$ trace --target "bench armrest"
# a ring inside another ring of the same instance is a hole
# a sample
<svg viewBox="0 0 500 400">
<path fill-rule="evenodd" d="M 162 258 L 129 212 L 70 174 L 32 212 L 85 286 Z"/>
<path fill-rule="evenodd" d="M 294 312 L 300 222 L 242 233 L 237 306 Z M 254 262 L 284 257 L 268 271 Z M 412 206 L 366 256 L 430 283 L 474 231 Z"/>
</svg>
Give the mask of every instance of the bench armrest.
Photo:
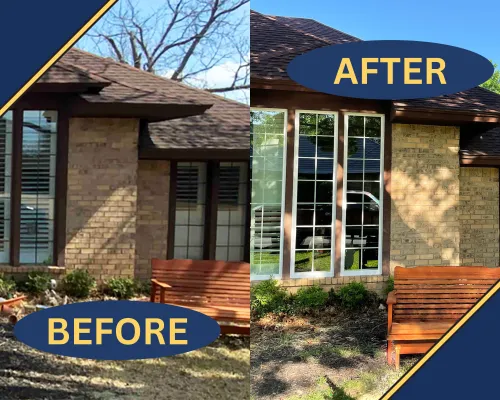
<svg viewBox="0 0 500 400">
<path fill-rule="evenodd" d="M 159 286 L 165 289 L 172 288 L 172 286 L 171 286 L 166 283 L 161 282 L 156 279 L 151 279 L 152 284 Z"/>
<path fill-rule="evenodd" d="M 388 294 L 387 299 L 387 303 L 388 305 L 392 305 L 397 303 L 396 292 L 397 291 L 392 291 Z"/>
</svg>

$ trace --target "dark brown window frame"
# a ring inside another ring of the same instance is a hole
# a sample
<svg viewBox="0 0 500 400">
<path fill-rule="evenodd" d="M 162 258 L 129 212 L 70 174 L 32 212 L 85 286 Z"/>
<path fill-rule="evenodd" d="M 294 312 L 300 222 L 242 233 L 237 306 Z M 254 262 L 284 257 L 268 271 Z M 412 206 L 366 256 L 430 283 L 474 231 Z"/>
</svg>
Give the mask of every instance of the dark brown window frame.
<svg viewBox="0 0 500 400">
<path fill-rule="evenodd" d="M 219 202 L 219 188 L 220 166 L 221 161 L 217 160 L 190 159 L 183 162 L 205 162 L 207 170 L 207 189 L 205 195 L 205 213 L 204 230 L 203 259 L 210 260 L 215 260 L 216 248 L 217 217 Z M 177 173 L 177 160 L 170 160 L 170 179 L 168 205 L 168 217 L 167 246 L 166 259 L 174 259 L 175 227 L 176 203 Z M 250 256 L 249 248 L 250 232 L 249 228 L 250 208 L 249 195 L 251 188 L 248 184 L 247 196 L 244 245 L 244 261 L 249 262 Z M 240 159 L 228 159 L 223 162 L 246 162 L 249 170 L 249 161 Z"/>
<path fill-rule="evenodd" d="M 23 112 L 31 110 L 53 110 L 58 112 L 56 147 L 56 166 L 54 212 L 54 228 L 52 262 L 52 266 L 63 267 L 65 262 L 64 257 L 66 241 L 66 215 L 67 193 L 68 147 L 69 117 L 68 110 L 63 100 L 37 94 L 36 99 L 28 97 L 20 100 L 10 109 L 13 119 L 12 148 L 11 219 L 10 242 L 10 266 L 20 266 L 20 246 L 21 192 L 22 148 Z M 30 265 L 43 265 L 41 264 L 26 264 Z"/>
</svg>

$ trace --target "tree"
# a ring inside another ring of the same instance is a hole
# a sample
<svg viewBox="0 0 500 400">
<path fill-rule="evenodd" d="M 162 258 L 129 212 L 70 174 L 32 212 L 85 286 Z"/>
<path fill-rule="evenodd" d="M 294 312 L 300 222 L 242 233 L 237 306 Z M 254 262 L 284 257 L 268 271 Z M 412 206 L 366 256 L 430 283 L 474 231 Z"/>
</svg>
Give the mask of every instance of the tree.
<svg viewBox="0 0 500 400">
<path fill-rule="evenodd" d="M 79 46 L 143 70 L 165 76 L 177 81 L 183 81 L 196 84 L 205 88 L 209 91 L 220 93 L 249 88 L 249 75 L 248 0 L 164 0 L 158 7 L 146 9 L 146 0 L 140 4 L 133 0 L 122 0 L 89 32 L 88 36 Z M 229 83 L 222 86 L 207 87 L 208 83 L 203 81 L 205 73 L 215 67 L 226 66 L 230 75 Z"/>
<path fill-rule="evenodd" d="M 495 70 L 492 76 L 486 81 L 480 85 L 482 87 L 496 93 L 500 94 L 500 71 L 497 70 L 497 64 L 493 64 L 495 69 Z"/>
</svg>

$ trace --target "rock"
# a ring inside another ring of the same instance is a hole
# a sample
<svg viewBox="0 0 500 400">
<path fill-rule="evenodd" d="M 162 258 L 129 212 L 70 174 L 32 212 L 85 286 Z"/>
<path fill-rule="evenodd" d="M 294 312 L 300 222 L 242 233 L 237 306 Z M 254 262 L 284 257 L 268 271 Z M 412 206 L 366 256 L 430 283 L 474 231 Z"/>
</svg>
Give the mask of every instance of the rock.
<svg viewBox="0 0 500 400">
<path fill-rule="evenodd" d="M 387 308 L 382 304 L 380 304 L 378 308 L 380 310 L 384 310 Z"/>
<path fill-rule="evenodd" d="M 46 290 L 43 296 L 43 301 L 42 301 L 44 305 L 55 306 L 57 306 L 61 304 L 63 300 L 62 299 L 54 290 Z"/>
<path fill-rule="evenodd" d="M 63 299 L 63 300 L 62 304 L 64 305 L 68 304 L 69 300 L 68 296 L 66 294 Z"/>
</svg>

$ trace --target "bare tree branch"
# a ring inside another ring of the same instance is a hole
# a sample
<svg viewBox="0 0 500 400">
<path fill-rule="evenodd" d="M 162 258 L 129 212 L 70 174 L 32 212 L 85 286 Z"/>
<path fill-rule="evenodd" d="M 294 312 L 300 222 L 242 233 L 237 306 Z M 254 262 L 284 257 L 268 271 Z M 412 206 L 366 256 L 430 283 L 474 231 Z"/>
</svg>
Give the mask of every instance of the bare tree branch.
<svg viewBox="0 0 500 400">
<path fill-rule="evenodd" d="M 119 3 L 110 12 L 87 36 L 88 40 L 83 44 L 87 49 L 147 71 L 170 77 L 171 79 L 193 83 L 215 93 L 224 93 L 249 87 L 248 0 L 165 0 L 163 4 L 154 8 L 149 7 L 146 0 L 128 0 Z M 227 76 L 220 87 L 208 87 L 207 77 L 212 68 L 230 64 Z M 89 41 L 93 46 L 92 50 L 88 45 Z"/>
</svg>

